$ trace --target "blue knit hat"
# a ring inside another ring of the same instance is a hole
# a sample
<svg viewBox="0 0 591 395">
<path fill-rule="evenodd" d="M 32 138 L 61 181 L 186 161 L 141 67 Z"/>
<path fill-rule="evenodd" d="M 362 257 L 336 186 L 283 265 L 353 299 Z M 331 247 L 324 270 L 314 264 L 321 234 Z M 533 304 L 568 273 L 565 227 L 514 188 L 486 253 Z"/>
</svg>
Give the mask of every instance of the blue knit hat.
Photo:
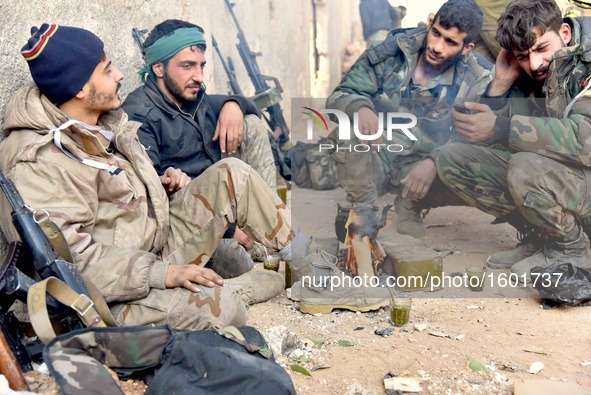
<svg viewBox="0 0 591 395">
<path fill-rule="evenodd" d="M 104 44 L 96 35 L 89 31 L 79 28 L 44 23 L 40 28 L 32 27 L 31 32 L 32 36 L 21 50 L 21 53 L 27 61 L 33 79 L 42 93 L 50 99 L 55 105 L 59 106 L 75 96 L 89 80 L 96 67 L 101 61 L 104 51 Z"/>
</svg>

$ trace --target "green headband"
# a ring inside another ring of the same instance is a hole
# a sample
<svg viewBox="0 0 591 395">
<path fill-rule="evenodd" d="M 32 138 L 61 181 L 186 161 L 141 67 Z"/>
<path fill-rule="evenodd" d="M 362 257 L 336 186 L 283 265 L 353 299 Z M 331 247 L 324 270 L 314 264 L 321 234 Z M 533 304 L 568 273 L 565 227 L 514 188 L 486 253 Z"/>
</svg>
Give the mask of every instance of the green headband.
<svg viewBox="0 0 591 395">
<path fill-rule="evenodd" d="M 164 36 L 148 47 L 144 49 L 146 63 L 139 72 L 142 82 L 145 82 L 146 74 L 155 77 L 151 68 L 155 63 L 161 62 L 170 58 L 183 49 L 195 45 L 206 45 L 206 41 L 202 33 L 196 28 L 192 27 L 190 28 L 181 28 L 176 30 L 170 35 Z"/>
</svg>

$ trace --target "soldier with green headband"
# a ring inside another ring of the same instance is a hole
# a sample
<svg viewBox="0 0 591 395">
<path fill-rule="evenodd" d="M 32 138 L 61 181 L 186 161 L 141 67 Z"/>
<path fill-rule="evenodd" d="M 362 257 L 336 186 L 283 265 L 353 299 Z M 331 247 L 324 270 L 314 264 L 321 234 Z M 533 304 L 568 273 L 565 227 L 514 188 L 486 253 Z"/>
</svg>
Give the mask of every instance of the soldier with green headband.
<svg viewBox="0 0 591 395">
<path fill-rule="evenodd" d="M 276 189 L 276 170 L 267 132 L 260 118 L 259 110 L 252 101 L 241 96 L 211 95 L 206 93 L 204 78 L 206 40 L 200 27 L 188 22 L 177 20 L 167 20 L 154 27 L 144 43 L 146 65 L 139 71 L 144 85 L 131 92 L 123 104 L 123 109 L 128 113 L 130 120 L 142 122 L 138 135 L 158 173 L 162 174 L 169 167 L 179 169 L 194 179 L 219 160 L 229 156 L 237 157 L 253 167 L 272 189 Z M 247 249 L 253 248 L 253 240 L 233 224 L 226 234 L 210 263 L 223 276 L 229 278 L 239 275 L 251 269 L 254 263 Z"/>
</svg>

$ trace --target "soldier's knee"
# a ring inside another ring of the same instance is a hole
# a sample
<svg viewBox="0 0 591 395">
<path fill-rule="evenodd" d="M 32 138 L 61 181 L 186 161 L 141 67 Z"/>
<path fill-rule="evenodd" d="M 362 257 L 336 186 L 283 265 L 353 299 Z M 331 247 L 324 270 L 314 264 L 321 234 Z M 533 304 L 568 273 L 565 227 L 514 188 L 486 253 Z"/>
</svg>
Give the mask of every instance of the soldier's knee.
<svg viewBox="0 0 591 395">
<path fill-rule="evenodd" d="M 544 158 L 536 154 L 524 152 L 520 152 L 512 155 L 508 163 L 507 181 L 510 189 L 521 189 L 525 186 L 531 185 L 537 181 L 536 174 L 539 174 L 539 169 L 543 166 Z"/>
<path fill-rule="evenodd" d="M 464 157 L 464 153 L 468 145 L 460 143 L 448 143 L 443 146 L 439 149 L 436 162 L 436 167 L 439 175 L 443 180 L 448 175 L 451 169 L 460 166 L 464 162 L 460 159 Z"/>
</svg>

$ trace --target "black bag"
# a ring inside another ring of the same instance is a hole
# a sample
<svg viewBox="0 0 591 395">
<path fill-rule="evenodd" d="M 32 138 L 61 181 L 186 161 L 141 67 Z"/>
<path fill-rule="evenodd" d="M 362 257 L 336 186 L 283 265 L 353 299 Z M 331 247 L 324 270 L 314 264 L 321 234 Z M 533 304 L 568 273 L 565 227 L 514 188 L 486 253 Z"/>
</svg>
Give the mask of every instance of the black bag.
<svg viewBox="0 0 591 395">
<path fill-rule="evenodd" d="M 570 263 L 557 262 L 545 268 L 541 267 L 533 267 L 530 272 L 534 288 L 538 290 L 543 303 L 544 308 L 551 308 L 556 307 L 561 304 L 568 306 L 584 306 L 591 305 L 591 271 L 574 266 Z"/>
<path fill-rule="evenodd" d="M 176 334 L 174 340 L 167 345 L 161 356 L 162 367 L 158 369 L 156 375 L 149 385 L 146 395 L 173 394 L 249 394 L 268 395 L 296 393 L 290 377 L 280 365 L 276 363 L 270 350 L 260 332 L 251 327 L 240 327 L 239 330 L 245 340 L 234 338 L 232 340 L 213 331 L 199 331 Z"/>
<path fill-rule="evenodd" d="M 274 359 L 262 335 L 253 327 L 230 327 L 217 331 L 200 331 L 175 333 L 167 326 L 138 326 L 134 327 L 118 327 L 88 328 L 67 333 L 57 337 L 47 344 L 43 352 L 44 359 L 62 395 L 85 394 L 124 394 L 103 364 L 107 365 L 121 377 L 128 378 L 154 377 L 148 383 L 147 394 L 291 394 L 296 393 L 289 375 Z"/>
<path fill-rule="evenodd" d="M 318 143 L 307 143 L 299 141 L 296 144 L 291 150 L 291 170 L 292 180 L 298 186 L 302 188 L 309 188 L 317 190 L 329 190 L 338 187 L 338 182 L 336 172 L 336 164 L 328 151 L 320 151 L 320 144 L 328 144 L 329 140 L 325 138 L 321 138 Z"/>
</svg>

